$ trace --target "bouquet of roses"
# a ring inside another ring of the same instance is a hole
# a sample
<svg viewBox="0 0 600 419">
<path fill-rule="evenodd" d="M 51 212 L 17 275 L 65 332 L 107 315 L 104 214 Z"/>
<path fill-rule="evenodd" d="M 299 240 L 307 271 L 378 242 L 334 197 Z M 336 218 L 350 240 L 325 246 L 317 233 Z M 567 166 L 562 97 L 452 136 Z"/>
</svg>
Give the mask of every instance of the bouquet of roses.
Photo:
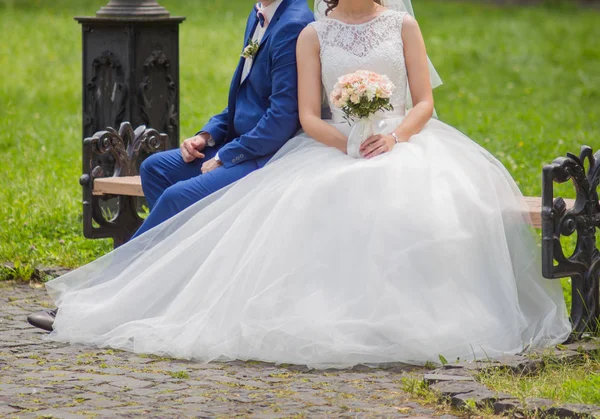
<svg viewBox="0 0 600 419">
<path fill-rule="evenodd" d="M 379 111 L 394 111 L 390 99 L 395 86 L 387 76 L 364 70 L 360 70 L 339 78 L 330 96 L 331 103 L 342 111 L 346 120 L 351 124 L 358 118 L 358 122 L 353 126 L 348 139 L 348 155 L 358 158 L 362 156 L 358 151 L 361 143 L 373 134 L 376 128 L 372 117 Z"/>
<path fill-rule="evenodd" d="M 389 80 L 387 76 L 363 70 L 340 77 L 331 94 L 331 102 L 343 111 L 347 120 L 367 118 L 379 111 L 383 110 L 392 111 L 393 107 L 390 102 L 391 95 L 395 87 L 393 83 Z"/>
</svg>

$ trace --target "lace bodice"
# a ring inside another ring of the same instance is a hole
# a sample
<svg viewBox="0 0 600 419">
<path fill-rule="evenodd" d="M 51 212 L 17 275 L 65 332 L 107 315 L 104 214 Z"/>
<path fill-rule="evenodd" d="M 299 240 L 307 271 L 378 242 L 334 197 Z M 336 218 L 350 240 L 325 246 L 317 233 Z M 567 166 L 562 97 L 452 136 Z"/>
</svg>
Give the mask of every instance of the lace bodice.
<svg viewBox="0 0 600 419">
<path fill-rule="evenodd" d="M 392 10 L 387 10 L 370 21 L 363 24 L 349 24 L 330 18 L 324 18 L 310 24 L 317 32 L 320 44 L 320 54 L 322 70 L 322 81 L 334 122 L 343 122 L 343 113 L 331 104 L 329 96 L 339 77 L 360 70 L 367 70 L 387 75 L 396 87 L 391 100 L 397 114 L 404 114 L 407 94 L 407 76 L 402 39 L 402 23 L 406 13 Z"/>
</svg>

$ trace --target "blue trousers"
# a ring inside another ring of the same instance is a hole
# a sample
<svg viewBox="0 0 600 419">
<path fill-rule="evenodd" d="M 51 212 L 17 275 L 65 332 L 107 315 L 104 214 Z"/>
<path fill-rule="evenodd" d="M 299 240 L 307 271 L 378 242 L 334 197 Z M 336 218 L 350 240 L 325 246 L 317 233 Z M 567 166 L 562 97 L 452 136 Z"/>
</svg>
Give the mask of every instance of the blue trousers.
<svg viewBox="0 0 600 419">
<path fill-rule="evenodd" d="M 150 214 L 132 238 L 136 237 L 218 190 L 240 179 L 258 168 L 258 164 L 254 161 L 246 161 L 229 168 L 219 167 L 205 174 L 201 174 L 201 166 L 205 161 L 214 157 L 218 150 L 209 146 L 202 152 L 206 155 L 204 159 L 197 159 L 190 163 L 184 163 L 179 148 L 154 154 L 147 158 L 142 164 L 140 168 L 142 187 L 150 208 Z"/>
</svg>

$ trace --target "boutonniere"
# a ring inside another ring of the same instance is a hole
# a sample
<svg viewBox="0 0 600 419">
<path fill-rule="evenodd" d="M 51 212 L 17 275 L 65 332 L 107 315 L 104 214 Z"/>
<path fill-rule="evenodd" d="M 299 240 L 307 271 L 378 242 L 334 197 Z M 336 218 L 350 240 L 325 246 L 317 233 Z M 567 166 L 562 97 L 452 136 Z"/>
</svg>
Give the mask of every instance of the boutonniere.
<svg viewBox="0 0 600 419">
<path fill-rule="evenodd" d="M 246 59 L 253 59 L 256 55 L 258 51 L 260 45 L 257 41 L 251 40 L 249 44 L 245 47 L 241 56 Z"/>
</svg>

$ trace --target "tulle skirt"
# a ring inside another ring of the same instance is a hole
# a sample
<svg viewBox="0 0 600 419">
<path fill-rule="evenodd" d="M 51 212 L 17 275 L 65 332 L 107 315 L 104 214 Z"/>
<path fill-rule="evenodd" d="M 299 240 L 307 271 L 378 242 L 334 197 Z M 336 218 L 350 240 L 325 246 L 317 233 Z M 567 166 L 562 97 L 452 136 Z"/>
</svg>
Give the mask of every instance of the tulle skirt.
<svg viewBox="0 0 600 419">
<path fill-rule="evenodd" d="M 203 361 L 240 359 L 336 368 L 396 362 L 419 364 L 440 359 L 482 359 L 562 343 L 571 331 L 560 283 L 542 279 L 536 242 L 527 221 L 527 210 L 517 186 L 500 162 L 461 133 L 437 120 L 431 120 L 422 132 L 388 153 L 369 160 L 355 159 L 302 135 L 290 140 L 266 167 L 201 201 L 152 230 L 94 262 L 48 283 L 46 287 L 60 309 L 49 339 Z M 401 117 L 388 118 L 390 128 L 399 125 Z M 335 125 L 347 134 L 348 124 Z"/>
</svg>

